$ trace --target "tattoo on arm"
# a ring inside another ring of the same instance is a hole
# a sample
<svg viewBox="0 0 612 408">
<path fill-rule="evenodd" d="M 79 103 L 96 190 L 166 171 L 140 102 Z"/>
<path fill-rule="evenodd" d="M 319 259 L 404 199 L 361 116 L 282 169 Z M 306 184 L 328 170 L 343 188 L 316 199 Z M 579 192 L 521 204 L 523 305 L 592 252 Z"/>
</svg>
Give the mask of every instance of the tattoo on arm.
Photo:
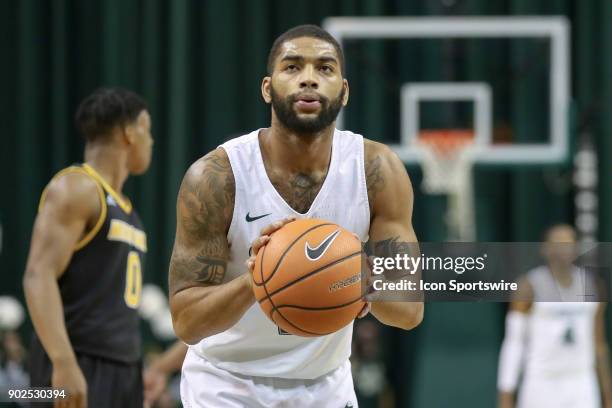
<svg viewBox="0 0 612 408">
<path fill-rule="evenodd" d="M 179 192 L 177 209 L 178 217 L 177 235 L 171 261 L 169 279 L 170 292 L 174 293 L 192 286 L 212 285 L 221 284 L 225 275 L 228 255 L 227 230 L 232 216 L 235 191 L 235 182 L 229 161 L 224 153 L 218 149 L 208 154 L 193 165 L 185 176 Z"/>
<path fill-rule="evenodd" d="M 366 178 L 366 182 L 368 194 L 368 198 L 371 206 L 377 193 L 383 189 L 385 185 L 385 181 L 382 172 L 381 166 L 382 160 L 380 154 L 372 159 L 366 162 L 365 166 Z"/>
<path fill-rule="evenodd" d="M 411 255 L 411 249 L 416 249 L 416 243 L 405 242 L 399 241 L 399 236 L 379 241 L 373 243 L 373 255 L 380 257 L 392 257 L 398 254 L 406 254 Z"/>
<path fill-rule="evenodd" d="M 384 240 L 372 242 L 368 242 L 366 250 L 368 253 L 376 257 L 393 258 L 397 255 L 419 256 L 418 243 L 414 242 L 399 241 L 399 236 L 395 236 Z M 403 269 L 389 269 L 383 274 L 387 278 L 393 280 L 413 275 L 414 271 Z"/>
<path fill-rule="evenodd" d="M 225 276 L 226 266 L 227 263 L 223 260 L 199 257 L 196 257 L 197 261 L 201 264 L 201 270 L 198 272 L 194 281 L 200 283 L 218 285 L 216 284 L 221 284 L 224 277 Z"/>
<path fill-rule="evenodd" d="M 221 226 L 225 226 L 227 218 L 231 219 L 235 192 L 235 182 L 229 162 L 224 163 L 215 151 L 202 159 L 188 171 L 193 174 L 186 175 L 179 192 L 179 213 L 181 226 L 190 234 L 202 237 Z"/>
<path fill-rule="evenodd" d="M 210 285 L 216 285 L 221 284 L 225 276 L 227 264 L 227 251 L 212 253 L 206 250 L 210 247 L 209 243 L 203 243 L 204 249 L 195 255 L 187 251 L 180 249 L 175 246 L 172 256 L 170 267 L 169 281 L 170 293 L 176 293 L 184 289 L 195 286 Z"/>
<path fill-rule="evenodd" d="M 222 283 L 226 270 L 227 261 L 222 258 L 207 257 L 201 253 L 195 256 L 187 254 L 182 254 L 175 248 L 173 253 L 170 267 L 169 282 L 170 292 L 174 294 L 184 289 L 195 286 L 210 285 L 216 285 Z"/>
</svg>

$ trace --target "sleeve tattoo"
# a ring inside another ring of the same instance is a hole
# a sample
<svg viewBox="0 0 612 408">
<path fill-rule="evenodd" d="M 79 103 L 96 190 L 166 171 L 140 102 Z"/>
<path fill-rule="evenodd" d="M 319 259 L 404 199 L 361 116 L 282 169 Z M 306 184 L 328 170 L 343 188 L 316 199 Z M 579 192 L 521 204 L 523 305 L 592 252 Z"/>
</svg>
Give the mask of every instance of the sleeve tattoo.
<svg viewBox="0 0 612 408">
<path fill-rule="evenodd" d="M 366 245 L 366 252 L 373 257 L 394 258 L 398 255 L 400 256 L 407 255 L 410 257 L 415 257 L 419 256 L 419 245 L 415 242 L 410 242 L 400 241 L 398 236 L 374 242 L 369 241 Z M 415 272 L 409 269 L 391 269 L 384 272 L 384 277 L 388 279 L 393 280 L 414 276 Z"/>
<path fill-rule="evenodd" d="M 411 255 L 413 250 L 417 247 L 415 243 L 405 242 L 399 241 L 399 236 L 395 237 L 389 238 L 384 240 L 378 241 L 372 243 L 372 252 L 374 256 L 381 257 L 393 257 L 397 254 L 406 254 Z"/>
<path fill-rule="evenodd" d="M 222 283 L 226 270 L 229 250 L 226 235 L 228 226 L 232 216 L 235 188 L 235 183 L 229 162 L 224 153 L 217 150 L 208 154 L 193 165 L 186 175 L 180 188 L 177 207 L 177 234 L 171 261 L 169 279 L 170 292 L 174 293 L 192 286 L 216 285 Z"/>
<path fill-rule="evenodd" d="M 368 198 L 371 206 L 374 201 L 376 194 L 384 188 L 385 184 L 384 178 L 382 174 L 381 166 L 382 160 L 379 155 L 367 161 L 365 165 L 366 179 Z"/>
<path fill-rule="evenodd" d="M 199 264 L 200 269 L 199 272 L 196 272 L 196 276 L 193 281 L 204 284 L 221 284 L 225 274 L 226 266 L 226 261 L 218 259 L 210 258 L 206 258 L 201 256 L 197 256 L 196 259 Z"/>
</svg>

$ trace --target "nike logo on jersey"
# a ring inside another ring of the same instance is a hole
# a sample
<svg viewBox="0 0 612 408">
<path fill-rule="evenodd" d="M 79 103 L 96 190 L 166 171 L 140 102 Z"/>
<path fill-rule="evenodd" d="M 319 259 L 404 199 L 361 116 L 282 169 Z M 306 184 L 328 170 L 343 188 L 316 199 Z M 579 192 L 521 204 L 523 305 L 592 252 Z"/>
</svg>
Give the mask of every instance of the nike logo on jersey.
<svg viewBox="0 0 612 408">
<path fill-rule="evenodd" d="M 250 217 L 250 213 L 249 211 L 246 215 L 246 222 L 252 222 L 265 217 L 269 215 L 271 215 L 271 213 L 264 214 L 262 215 Z"/>
<path fill-rule="evenodd" d="M 330 247 L 332 243 L 339 234 L 340 230 L 338 229 L 325 238 L 317 247 L 312 248 L 308 242 L 306 242 L 305 247 L 305 254 L 308 259 L 312 261 L 315 261 L 321 258 L 329 247 Z"/>
</svg>

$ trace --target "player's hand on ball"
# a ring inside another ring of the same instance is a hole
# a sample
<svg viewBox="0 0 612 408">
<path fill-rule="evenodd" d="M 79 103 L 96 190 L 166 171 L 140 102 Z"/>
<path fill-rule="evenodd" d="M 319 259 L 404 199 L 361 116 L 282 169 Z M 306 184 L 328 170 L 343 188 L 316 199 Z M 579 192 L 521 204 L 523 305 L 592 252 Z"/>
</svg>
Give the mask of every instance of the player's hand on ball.
<svg viewBox="0 0 612 408">
<path fill-rule="evenodd" d="M 87 384 L 83 374 L 77 362 L 70 362 L 53 364 L 52 381 L 52 388 L 65 390 L 67 398 L 63 399 L 57 399 L 54 406 L 57 408 L 87 408 Z"/>
<path fill-rule="evenodd" d="M 362 249 L 361 259 L 361 264 L 362 268 L 361 272 L 362 286 L 363 299 L 367 302 L 368 310 L 369 312 L 369 304 L 372 299 L 370 295 L 374 290 L 373 285 L 374 281 L 373 276 L 373 256 L 368 256 L 365 250 L 366 249 Z M 360 240 L 359 236 L 353 232 L 353 236 L 358 240 Z M 363 317 L 361 313 L 357 316 L 360 318 Z M 363 242 L 361 247 L 363 248 Z M 368 313 L 366 312 L 364 315 Z"/>
<path fill-rule="evenodd" d="M 371 257 L 368 257 L 364 251 L 362 254 L 362 272 L 363 286 L 365 289 L 363 298 L 366 302 L 364 306 L 356 317 L 360 319 L 366 316 L 370 312 L 371 308 L 371 303 L 368 299 L 368 295 L 370 292 L 373 282 L 371 269 L 372 271 L 373 262 Z M 361 241 L 357 234 L 353 233 L 352 235 L 358 240 Z M 363 249 L 363 242 L 362 247 Z"/>
<path fill-rule="evenodd" d="M 270 235 L 281 228 L 285 225 L 293 221 L 297 218 L 294 216 L 290 216 L 285 218 L 268 225 L 261 230 L 260 236 L 253 241 L 252 246 L 252 256 L 255 257 L 259 251 L 270 239 Z"/>
<path fill-rule="evenodd" d="M 290 216 L 285 218 L 268 225 L 261 230 L 260 236 L 255 239 L 252 244 L 251 249 L 252 247 L 251 255 L 246 262 L 247 267 L 250 273 L 254 272 L 253 271 L 255 259 L 260 249 L 268 243 L 270 239 L 270 235 L 281 228 L 285 225 L 295 220 L 297 218 L 294 216 Z"/>
<path fill-rule="evenodd" d="M 286 333 L 307 337 L 313 337 L 327 335 L 338 331 L 350 324 L 356 317 L 367 314 L 368 308 L 364 307 L 367 301 L 363 296 L 361 274 L 363 250 L 361 240 L 344 227 L 326 220 L 309 218 L 296 220 L 286 219 L 262 230 L 262 235 L 254 242 L 253 251 L 256 256 L 248 261 L 248 265 L 251 270 L 252 288 L 255 298 L 265 315 L 276 325 Z"/>
<path fill-rule="evenodd" d="M 250 280 L 252 286 L 252 275 L 254 268 L 256 256 L 260 249 L 268 243 L 270 239 L 270 235 L 281 228 L 285 225 L 295 220 L 297 218 L 294 216 L 290 216 L 285 218 L 268 225 L 261 230 L 260 236 L 253 241 L 252 246 L 251 256 L 247 259 L 246 263 L 249 273 Z"/>
<path fill-rule="evenodd" d="M 365 271 L 362 271 L 362 279 L 364 279 L 364 283 L 363 287 L 365 288 L 363 299 L 367 302 L 357 317 L 362 318 L 366 316 L 370 312 L 371 308 L 370 294 L 373 290 L 373 277 L 372 272 L 373 262 L 372 257 L 369 257 L 364 253 L 365 262 L 363 262 Z"/>
<path fill-rule="evenodd" d="M 364 317 L 370 312 L 371 308 L 371 302 L 367 301 L 366 303 L 360 312 L 357 317 L 360 319 Z"/>
</svg>

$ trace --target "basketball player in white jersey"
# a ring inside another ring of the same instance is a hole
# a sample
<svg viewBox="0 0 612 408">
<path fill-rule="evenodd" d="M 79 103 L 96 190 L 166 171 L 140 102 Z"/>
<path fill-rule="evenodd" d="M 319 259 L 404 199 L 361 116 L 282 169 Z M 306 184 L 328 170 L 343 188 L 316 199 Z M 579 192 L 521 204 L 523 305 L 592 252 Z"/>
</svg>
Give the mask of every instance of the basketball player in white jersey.
<svg viewBox="0 0 612 408">
<path fill-rule="evenodd" d="M 299 26 L 284 33 L 273 43 L 268 60 L 268 75 L 262 81 L 261 90 L 265 102 L 271 105 L 271 126 L 231 140 L 194 163 L 185 175 L 178 197 L 176 239 L 170 266 L 170 301 L 174 327 L 179 338 L 190 345 L 182 370 L 181 394 L 185 407 L 357 407 L 348 358 L 351 346 L 352 324 L 331 335 L 309 338 L 283 334 L 261 311 L 251 292 L 253 257 L 268 241 L 270 234 L 295 218 L 322 218 L 336 223 L 353 232 L 363 241 L 374 241 L 378 256 L 401 252 L 417 240 L 412 225 L 413 190 L 403 164 L 385 145 L 367 140 L 356 134 L 334 128 L 338 111 L 348 102 L 349 86 L 343 75 L 344 61 L 341 48 L 332 36 L 317 26 Z M 409 330 L 422 321 L 423 304 L 419 302 L 374 302 L 370 311 L 381 323 Z"/>
<path fill-rule="evenodd" d="M 575 231 L 570 225 L 557 225 L 547 230 L 543 252 L 547 265 L 536 268 L 527 273 L 526 278 L 520 284 L 518 297 L 522 300 L 512 302 L 506 320 L 506 332 L 500 355 L 498 376 L 499 408 L 579 408 L 612 407 L 612 391 L 610 379 L 608 347 L 605 337 L 604 311 L 605 303 L 567 301 L 585 293 L 585 284 L 594 287 L 594 282 L 586 283 L 584 279 L 592 279 L 572 264 L 576 254 L 571 244 L 575 243 Z M 518 387 L 518 395 L 515 402 L 515 393 Z M 563 300 L 559 302 L 550 301 L 555 299 Z"/>
</svg>

